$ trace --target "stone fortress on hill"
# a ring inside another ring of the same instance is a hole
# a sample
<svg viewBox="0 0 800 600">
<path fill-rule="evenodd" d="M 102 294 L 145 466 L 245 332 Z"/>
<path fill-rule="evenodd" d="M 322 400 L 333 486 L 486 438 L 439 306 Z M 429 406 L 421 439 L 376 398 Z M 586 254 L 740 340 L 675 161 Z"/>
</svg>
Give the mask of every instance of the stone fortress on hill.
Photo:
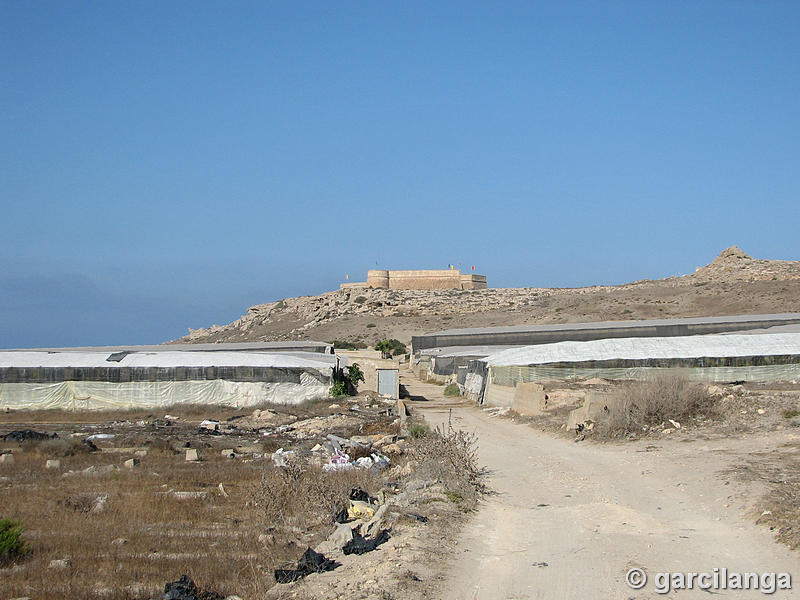
<svg viewBox="0 0 800 600">
<path fill-rule="evenodd" d="M 368 270 L 366 282 L 344 283 L 339 286 L 343 289 L 350 288 L 405 289 L 432 289 L 436 290 L 453 289 L 487 289 L 486 276 L 469 273 L 465 274 L 456 269 L 445 269 L 441 270 Z"/>
</svg>

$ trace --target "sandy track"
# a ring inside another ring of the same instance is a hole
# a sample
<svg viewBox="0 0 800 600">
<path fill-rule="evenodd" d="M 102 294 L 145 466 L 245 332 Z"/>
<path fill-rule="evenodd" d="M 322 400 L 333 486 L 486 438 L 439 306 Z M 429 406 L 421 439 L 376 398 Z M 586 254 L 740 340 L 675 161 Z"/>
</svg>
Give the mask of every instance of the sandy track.
<svg viewBox="0 0 800 600">
<path fill-rule="evenodd" d="M 799 578 L 793 587 L 800 588 L 800 560 L 797 554 L 774 542 L 768 529 L 754 524 L 752 510 L 762 490 L 722 476 L 721 471 L 743 461 L 747 456 L 800 438 L 790 433 L 688 442 L 670 440 L 603 445 L 572 442 L 502 418 L 493 418 L 473 405 L 443 399 L 441 387 L 420 383 L 407 374 L 403 382 L 412 396 L 426 397 L 427 402 L 411 402 L 434 425 L 448 422 L 478 435 L 480 459 L 490 472 L 488 483 L 496 493 L 485 500 L 458 540 L 439 596 L 444 599 L 540 599 L 579 598 L 629 599 L 674 597 L 706 599 L 708 592 L 696 589 L 656 595 L 653 579 L 657 572 L 710 572 L 715 567 L 744 572 L 788 572 Z M 643 590 L 630 589 L 624 579 L 631 567 L 643 567 L 651 578 Z M 762 592 L 729 590 L 714 592 L 727 598 L 764 598 Z M 778 598 L 800 598 L 800 590 L 776 592 Z"/>
</svg>

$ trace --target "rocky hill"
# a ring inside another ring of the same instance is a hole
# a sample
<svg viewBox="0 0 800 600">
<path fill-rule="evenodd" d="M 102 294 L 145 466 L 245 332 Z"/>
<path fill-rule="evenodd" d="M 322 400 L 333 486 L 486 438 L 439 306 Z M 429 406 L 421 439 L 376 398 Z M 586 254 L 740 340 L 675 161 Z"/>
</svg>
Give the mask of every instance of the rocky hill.
<svg viewBox="0 0 800 600">
<path fill-rule="evenodd" d="M 230 324 L 190 331 L 189 335 L 176 341 L 186 343 L 308 339 L 324 341 L 349 340 L 371 345 L 383 338 L 393 337 L 408 343 L 411 335 L 449 328 L 608 320 L 617 320 L 758 313 L 800 312 L 800 261 L 754 260 L 735 246 L 725 250 L 710 264 L 689 275 L 658 280 L 645 280 L 617 286 L 596 286 L 581 288 L 497 288 L 485 290 L 395 290 L 360 288 L 333 291 L 317 296 L 291 298 L 251 307 L 245 315 Z"/>
</svg>

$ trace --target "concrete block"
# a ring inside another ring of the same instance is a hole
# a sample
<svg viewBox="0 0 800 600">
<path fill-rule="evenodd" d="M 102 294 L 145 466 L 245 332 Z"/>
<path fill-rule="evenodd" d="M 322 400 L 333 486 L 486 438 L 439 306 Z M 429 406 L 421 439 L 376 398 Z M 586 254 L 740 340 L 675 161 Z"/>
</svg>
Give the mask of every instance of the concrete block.
<svg viewBox="0 0 800 600">
<path fill-rule="evenodd" d="M 15 458 L 13 454 L 9 453 L 3 453 L 5 454 L 0 454 L 0 463 L 7 464 L 13 464 L 15 460 Z"/>
<path fill-rule="evenodd" d="M 45 468 L 48 469 L 56 469 L 60 468 L 60 460 L 52 459 L 50 459 L 46 461 Z"/>
<path fill-rule="evenodd" d="M 190 448 L 186 450 L 185 460 L 190 462 L 199 461 L 199 455 L 197 449 L 191 448 Z"/>
<path fill-rule="evenodd" d="M 545 392 L 543 385 L 532 382 L 518 384 L 515 389 L 511 409 L 521 415 L 526 416 L 536 416 L 540 415 L 547 410 L 549 397 Z"/>
<path fill-rule="evenodd" d="M 606 394 L 595 392 L 588 392 L 584 404 L 580 407 L 570 412 L 567 423 L 567 429 L 572 430 L 576 429 L 577 425 L 586 421 L 591 420 L 596 422 L 608 416 L 611 412 L 613 407 L 610 403 L 609 398 Z"/>
<path fill-rule="evenodd" d="M 402 400 L 397 400 L 394 407 L 392 412 L 396 416 L 400 417 L 401 422 L 405 421 L 408 414 L 407 408 L 405 404 Z"/>
<path fill-rule="evenodd" d="M 132 458 L 127 460 L 123 463 L 124 467 L 128 469 L 132 469 L 139 465 L 141 461 L 140 460 L 139 458 Z"/>
</svg>

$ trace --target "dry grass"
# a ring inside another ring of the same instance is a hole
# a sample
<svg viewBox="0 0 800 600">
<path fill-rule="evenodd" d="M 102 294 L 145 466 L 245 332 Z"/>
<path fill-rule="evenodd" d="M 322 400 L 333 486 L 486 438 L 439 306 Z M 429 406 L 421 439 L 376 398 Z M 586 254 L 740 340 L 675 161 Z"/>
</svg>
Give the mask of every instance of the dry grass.
<svg viewBox="0 0 800 600">
<path fill-rule="evenodd" d="M 669 419 L 684 424 L 697 418 L 714 416 L 714 399 L 709 396 L 703 384 L 693 382 L 679 375 L 657 375 L 645 381 L 633 382 L 623 386 L 613 394 L 608 403 L 610 411 L 608 416 L 595 425 L 594 436 L 602 438 L 616 438 L 640 434 L 650 428 L 659 426 L 666 423 L 669 427 Z"/>
<path fill-rule="evenodd" d="M 269 574 L 258 569 L 283 558 L 284 550 L 277 546 L 266 548 L 258 544 L 258 534 L 263 531 L 263 520 L 249 504 L 251 488 L 259 482 L 263 465 L 212 457 L 200 463 L 186 463 L 181 456 L 153 453 L 142 458 L 142 464 L 134 470 L 120 469 L 103 474 L 62 476 L 68 470 L 80 470 L 92 465 L 121 464 L 129 455 L 76 454 L 60 458 L 62 469 L 44 470 L 43 448 L 27 448 L 16 453 L 13 465 L 3 465 L 1 475 L 10 479 L 0 485 L 0 504 L 3 516 L 22 521 L 31 550 L 30 557 L 2 573 L 6 597 L 30 596 L 43 599 L 90 598 L 146 598 L 159 593 L 166 581 L 175 579 L 189 572 L 201 587 L 250 596 L 267 583 Z M 170 490 L 207 492 L 206 498 L 181 500 L 171 495 Z M 56 571 L 47 567 L 51 561 L 70 557 L 71 567 Z M 104 509 L 95 510 L 97 499 L 107 495 Z M 229 497 L 223 496 L 216 487 L 222 482 Z"/>
</svg>

